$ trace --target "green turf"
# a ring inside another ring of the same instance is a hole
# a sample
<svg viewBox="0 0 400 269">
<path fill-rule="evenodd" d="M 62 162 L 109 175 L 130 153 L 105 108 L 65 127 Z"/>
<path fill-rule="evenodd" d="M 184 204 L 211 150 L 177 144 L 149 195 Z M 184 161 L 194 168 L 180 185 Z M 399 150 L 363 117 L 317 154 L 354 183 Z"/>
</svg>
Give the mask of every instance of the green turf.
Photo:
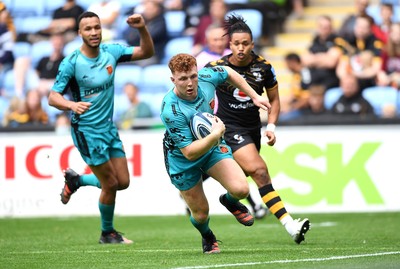
<svg viewBox="0 0 400 269">
<path fill-rule="evenodd" d="M 125 233 L 126 237 L 135 240 L 134 245 L 99 245 L 97 241 L 99 237 L 99 218 L 95 217 L 16 219 L 0 219 L 0 268 L 126 268 L 274 268 L 377 268 L 381 269 L 392 268 L 400 268 L 400 212 L 386 213 L 344 214 L 307 214 L 313 225 L 306 237 L 306 242 L 299 245 L 295 244 L 277 220 L 271 216 L 256 222 L 251 228 L 240 225 L 231 215 L 211 217 L 211 227 L 220 241 L 221 254 L 204 255 L 201 250 L 201 239 L 198 233 L 191 225 L 186 216 L 166 217 L 116 217 L 115 223 L 117 228 Z"/>
</svg>

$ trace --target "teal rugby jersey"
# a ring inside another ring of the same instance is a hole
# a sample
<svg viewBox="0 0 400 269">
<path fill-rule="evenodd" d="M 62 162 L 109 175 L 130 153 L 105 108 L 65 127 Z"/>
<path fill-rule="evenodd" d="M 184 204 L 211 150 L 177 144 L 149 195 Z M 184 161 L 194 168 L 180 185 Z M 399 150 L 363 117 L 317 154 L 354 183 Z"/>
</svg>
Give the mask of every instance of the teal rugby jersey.
<svg viewBox="0 0 400 269">
<path fill-rule="evenodd" d="M 198 78 L 198 95 L 196 99 L 192 101 L 183 100 L 176 95 L 172 90 L 167 93 L 163 100 L 160 116 L 162 121 L 166 128 L 166 137 L 164 140 L 164 146 L 170 149 L 170 150 L 173 155 L 183 157 L 183 155 L 179 148 L 184 148 L 193 142 L 194 138 L 189 127 L 190 119 L 197 111 L 213 113 L 213 111 L 215 100 L 215 90 L 216 86 L 223 83 L 227 80 L 228 74 L 224 67 L 214 67 L 212 68 L 204 68 L 199 71 Z M 205 157 L 206 153 L 202 158 Z"/>
<path fill-rule="evenodd" d="M 78 48 L 64 59 L 60 65 L 56 80 L 52 90 L 64 95 L 69 88 L 71 90 L 73 101 L 77 102 L 81 101 L 88 102 L 92 104 L 88 111 L 80 115 L 73 113 L 71 121 L 73 127 L 77 127 L 81 131 L 88 131 L 101 133 L 110 130 L 112 124 L 114 101 L 114 79 L 116 66 L 120 62 L 131 61 L 131 57 L 133 52 L 133 47 L 128 47 L 118 44 L 101 44 L 99 56 L 95 58 L 89 58 L 83 55 Z"/>
</svg>

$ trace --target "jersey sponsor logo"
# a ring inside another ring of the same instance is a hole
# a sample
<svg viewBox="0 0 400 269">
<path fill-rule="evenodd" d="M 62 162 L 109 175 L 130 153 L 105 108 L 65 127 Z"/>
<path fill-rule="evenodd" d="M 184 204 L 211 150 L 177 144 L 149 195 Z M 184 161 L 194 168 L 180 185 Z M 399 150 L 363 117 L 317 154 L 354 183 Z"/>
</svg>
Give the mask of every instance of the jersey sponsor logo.
<svg viewBox="0 0 400 269">
<path fill-rule="evenodd" d="M 245 103 L 235 104 L 229 103 L 229 107 L 233 109 L 238 109 L 236 110 L 243 109 L 243 110 L 246 109 L 251 108 L 255 106 L 254 103 L 247 102 L 249 103 Z"/>
<path fill-rule="evenodd" d="M 236 143 L 240 144 L 246 140 L 241 136 L 242 135 L 236 134 L 232 137 L 238 142 Z"/>
<path fill-rule="evenodd" d="M 241 91 L 237 88 L 236 88 L 233 93 L 233 97 L 239 101 L 241 102 L 245 102 L 251 100 L 251 98 L 247 96 L 244 92 Z"/>
<path fill-rule="evenodd" d="M 113 81 L 112 80 L 110 81 L 109 82 L 98 87 L 92 88 L 89 89 L 84 91 L 84 95 L 86 96 L 94 94 L 100 92 L 109 88 L 113 85 Z"/>
</svg>

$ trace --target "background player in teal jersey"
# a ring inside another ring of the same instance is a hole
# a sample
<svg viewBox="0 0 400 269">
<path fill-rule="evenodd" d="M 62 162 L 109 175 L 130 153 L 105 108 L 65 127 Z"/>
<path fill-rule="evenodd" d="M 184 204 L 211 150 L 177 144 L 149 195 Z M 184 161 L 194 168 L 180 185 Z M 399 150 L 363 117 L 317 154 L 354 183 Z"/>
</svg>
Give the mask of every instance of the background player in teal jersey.
<svg viewBox="0 0 400 269">
<path fill-rule="evenodd" d="M 101 192 L 99 200 L 99 208 L 101 216 L 102 232 L 99 243 L 133 243 L 115 230 L 113 225 L 116 191 L 128 188 L 130 179 L 125 153 L 116 126 L 112 121 L 114 101 L 114 79 L 116 66 L 118 62 L 137 60 L 148 58 L 154 54 L 153 42 L 145 25 L 144 20 L 141 15 L 135 14 L 128 17 L 127 22 L 129 26 L 138 30 L 141 37 L 140 47 L 128 47 L 117 44 L 101 44 L 102 38 L 102 29 L 98 15 L 92 12 L 84 12 L 79 18 L 79 33 L 83 41 L 81 47 L 65 58 L 60 65 L 56 81 L 49 95 L 49 104 L 61 110 L 72 111 L 71 126 L 71 134 L 75 145 L 84 160 L 89 166 L 94 174 L 90 175 L 80 176 L 71 169 L 65 170 L 65 183 L 61 198 L 64 204 L 68 203 L 71 195 L 81 186 L 89 185 L 101 187 Z M 69 88 L 74 100 L 67 100 L 63 96 Z"/>
<path fill-rule="evenodd" d="M 246 174 L 252 177 L 256 184 L 263 201 L 269 209 L 279 220 L 296 243 L 300 244 L 310 227 L 310 223 L 307 218 L 294 220 L 287 211 L 278 193 L 274 190 L 266 163 L 259 154 L 261 144 L 261 123 L 259 110 L 250 98 L 240 93 L 235 85 L 225 83 L 217 86 L 216 92 L 218 103 L 216 114 L 226 123 L 226 132 L 224 136 L 227 144 L 232 148 L 233 156 Z M 230 48 L 233 53 L 205 66 L 211 67 L 228 66 L 240 73 L 258 94 L 262 95 L 265 89 L 271 105 L 271 110 L 268 116 L 268 124 L 264 135 L 268 138 L 267 144 L 272 146 L 276 143 L 275 130 L 275 125 L 278 121 L 280 109 L 280 102 L 277 82 L 275 72 L 271 64 L 262 57 L 253 53 L 254 45 L 251 30 L 241 16 L 230 15 L 226 21 L 226 27 L 230 40 Z"/>
<path fill-rule="evenodd" d="M 193 225 L 200 233 L 202 237 L 203 253 L 220 253 L 219 247 L 215 236 L 209 227 L 209 205 L 204 193 L 202 176 L 206 173 L 218 181 L 228 192 L 220 196 L 220 201 L 236 218 L 239 222 L 246 226 L 254 224 L 254 219 L 245 206 L 238 201 L 249 195 L 249 188 L 245 175 L 240 167 L 233 159 L 230 148 L 225 143 L 223 139 L 221 143 L 219 142 L 225 131 L 225 124 L 216 117 L 212 124 L 212 130 L 210 134 L 201 140 L 195 140 L 190 130 L 189 125 L 190 118 L 198 111 L 212 113 L 214 106 L 215 87 L 227 81 L 246 93 L 258 107 L 268 110 L 270 105 L 266 97 L 258 95 L 237 72 L 228 67 L 203 68 L 198 73 L 196 60 L 193 56 L 186 54 L 178 54 L 171 58 L 169 65 L 172 75 L 171 79 L 175 87 L 167 93 L 163 100 L 160 117 L 166 128 L 164 140 L 165 165 L 172 183 L 180 192 L 191 212 L 190 220 Z"/>
</svg>

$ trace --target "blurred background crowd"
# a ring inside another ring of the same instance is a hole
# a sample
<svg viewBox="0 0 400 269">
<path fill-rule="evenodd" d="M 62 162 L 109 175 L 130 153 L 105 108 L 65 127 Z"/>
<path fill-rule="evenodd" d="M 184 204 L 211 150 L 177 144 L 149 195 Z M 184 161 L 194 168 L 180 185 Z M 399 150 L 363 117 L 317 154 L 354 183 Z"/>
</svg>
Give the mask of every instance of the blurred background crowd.
<svg viewBox="0 0 400 269">
<path fill-rule="evenodd" d="M 208 62 L 230 53 L 227 36 L 223 36 L 223 20 L 229 14 L 234 13 L 242 15 L 252 29 L 255 45 L 255 51 L 270 61 L 275 70 L 279 82 L 282 109 L 280 124 L 349 124 L 397 122 L 400 118 L 400 0 L 352 0 L 190 0 L 3 0 L 0 4 L 0 131 L 31 130 L 55 130 L 60 133 L 68 132 L 69 115 L 47 105 L 47 95 L 53 84 L 62 59 L 80 46 L 81 40 L 77 33 L 77 18 L 85 9 L 99 14 L 103 28 L 103 42 L 114 42 L 130 45 L 139 45 L 139 35 L 137 30 L 128 27 L 125 21 L 129 14 L 142 13 L 155 45 L 156 53 L 152 58 L 119 66 L 116 71 L 115 84 L 115 120 L 120 129 L 130 129 L 136 126 L 157 126 L 160 105 L 163 95 L 172 87 L 167 63 L 171 56 L 183 52 L 196 56 L 200 68 Z"/>
</svg>

